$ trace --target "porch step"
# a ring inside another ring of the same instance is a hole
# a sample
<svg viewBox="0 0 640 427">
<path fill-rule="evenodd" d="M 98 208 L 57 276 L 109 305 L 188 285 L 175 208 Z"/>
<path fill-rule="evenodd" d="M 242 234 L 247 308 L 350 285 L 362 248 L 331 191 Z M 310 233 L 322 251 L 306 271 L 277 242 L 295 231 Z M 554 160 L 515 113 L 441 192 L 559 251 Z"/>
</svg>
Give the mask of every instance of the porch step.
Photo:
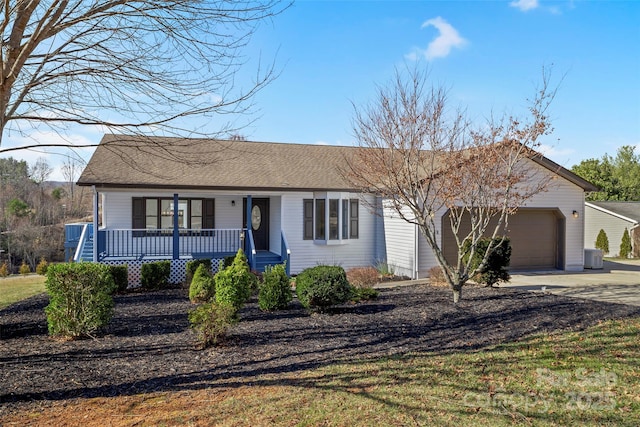
<svg viewBox="0 0 640 427">
<path fill-rule="evenodd" d="M 93 259 L 93 237 L 90 237 L 85 243 L 84 247 L 83 247 L 81 252 L 79 261 L 92 261 Z"/>
<path fill-rule="evenodd" d="M 256 270 L 260 272 L 264 272 L 267 265 L 276 265 L 281 263 L 281 257 L 277 254 L 265 251 L 259 251 L 256 255 Z"/>
</svg>

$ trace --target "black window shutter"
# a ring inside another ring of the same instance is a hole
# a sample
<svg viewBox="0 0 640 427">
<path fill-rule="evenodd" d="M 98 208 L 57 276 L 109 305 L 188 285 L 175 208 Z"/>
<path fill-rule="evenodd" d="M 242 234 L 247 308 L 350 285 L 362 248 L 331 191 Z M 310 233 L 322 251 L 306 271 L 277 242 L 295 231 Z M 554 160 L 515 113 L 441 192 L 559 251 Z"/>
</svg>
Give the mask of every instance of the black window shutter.
<svg viewBox="0 0 640 427">
<path fill-rule="evenodd" d="M 350 202 L 351 206 L 350 207 L 350 238 L 355 239 L 359 238 L 359 206 L 358 199 L 351 199 Z"/>
<path fill-rule="evenodd" d="M 140 198 L 134 197 L 132 200 L 132 229 L 142 229 L 146 228 L 145 200 L 144 198 Z"/>
<path fill-rule="evenodd" d="M 313 240 L 313 199 L 304 199 L 303 202 L 303 240 Z"/>
<path fill-rule="evenodd" d="M 202 224 L 202 229 L 215 229 L 215 199 L 203 199 Z"/>
</svg>

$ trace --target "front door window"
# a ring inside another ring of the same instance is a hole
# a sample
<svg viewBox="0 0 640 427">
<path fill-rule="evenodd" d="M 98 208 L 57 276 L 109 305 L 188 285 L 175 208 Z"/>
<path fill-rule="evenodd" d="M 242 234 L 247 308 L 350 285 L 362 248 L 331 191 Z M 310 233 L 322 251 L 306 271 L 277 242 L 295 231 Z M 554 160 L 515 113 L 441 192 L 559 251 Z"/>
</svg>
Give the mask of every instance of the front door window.
<svg viewBox="0 0 640 427">
<path fill-rule="evenodd" d="M 260 209 L 260 207 L 256 205 L 252 206 L 251 221 L 252 227 L 254 231 L 259 229 L 261 224 L 262 217 Z"/>
</svg>

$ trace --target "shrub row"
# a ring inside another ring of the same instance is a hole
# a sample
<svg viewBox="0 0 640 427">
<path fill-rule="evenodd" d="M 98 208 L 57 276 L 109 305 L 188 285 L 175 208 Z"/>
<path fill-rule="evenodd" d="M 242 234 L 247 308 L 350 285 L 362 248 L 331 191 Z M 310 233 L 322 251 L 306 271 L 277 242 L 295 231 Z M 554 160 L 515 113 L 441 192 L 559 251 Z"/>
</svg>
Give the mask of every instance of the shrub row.
<svg viewBox="0 0 640 427">
<path fill-rule="evenodd" d="M 189 288 L 189 297 L 192 302 L 201 304 L 189 313 L 189 320 L 192 328 L 196 333 L 202 347 L 216 344 L 225 334 L 228 328 L 238 320 L 237 313 L 257 287 L 257 277 L 251 273 L 245 256 L 241 248 L 230 263 L 225 257 L 225 267 L 213 276 L 210 270 L 211 262 L 207 260 L 194 260 L 187 264 L 187 280 L 190 281 Z M 190 279 L 189 270 L 194 271 Z"/>
</svg>

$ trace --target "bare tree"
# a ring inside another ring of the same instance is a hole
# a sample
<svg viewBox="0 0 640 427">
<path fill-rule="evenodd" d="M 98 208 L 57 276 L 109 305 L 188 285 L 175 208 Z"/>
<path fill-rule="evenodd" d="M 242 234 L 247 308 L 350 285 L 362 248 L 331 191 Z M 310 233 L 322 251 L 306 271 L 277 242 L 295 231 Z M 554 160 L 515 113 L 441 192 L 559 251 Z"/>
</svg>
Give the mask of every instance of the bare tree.
<svg viewBox="0 0 640 427">
<path fill-rule="evenodd" d="M 68 205 L 66 208 L 71 215 L 77 215 L 83 200 L 78 201 L 75 190 L 76 185 L 76 181 L 82 172 L 84 166 L 79 159 L 71 157 L 67 157 L 61 168 L 61 172 L 66 183 L 67 187 L 66 192 L 68 199 Z"/>
<path fill-rule="evenodd" d="M 242 88 L 236 80 L 237 71 L 246 61 L 241 55 L 241 50 L 248 42 L 260 22 L 282 11 L 278 0 L 224 0 L 206 1 L 178 0 L 163 1 L 125 0 L 26 0 L 0 2 L 1 53 L 0 58 L 0 141 L 6 129 L 24 132 L 26 124 L 33 126 L 43 123 L 58 130 L 69 124 L 98 125 L 111 129 L 134 133 L 159 129 L 180 134 L 180 119 L 195 115 L 205 118 L 209 115 L 242 112 L 251 106 L 246 102 L 274 77 L 273 66 L 258 69 L 254 81 Z M 53 146 L 43 141 L 21 147 L 0 148 L 0 152 L 33 147 Z"/>
<path fill-rule="evenodd" d="M 375 101 L 363 108 L 355 107 L 354 132 L 360 147 L 343 172 L 346 178 L 361 191 L 377 193 L 385 200 L 385 207 L 396 213 L 404 220 L 417 225 L 432 250 L 452 290 L 455 304 L 459 301 L 463 285 L 482 269 L 496 245 L 491 243 L 482 254 L 482 262 L 476 266 L 472 261 L 481 238 L 490 237 L 500 244 L 509 217 L 530 198 L 546 189 L 549 181 L 530 159 L 535 156 L 539 138 L 552 130 L 546 111 L 555 94 L 548 89 L 548 74 L 544 73 L 544 83 L 529 107 L 530 117 L 523 121 L 514 117 L 505 117 L 498 121 L 491 119 L 479 126 L 472 126 L 463 111 L 448 109 L 446 89 L 428 86 L 428 73 L 414 69 L 405 74 L 398 70 L 391 85 L 378 88 Z M 439 221 L 446 212 L 457 246 L 457 262 L 451 263 L 445 258 L 439 234 Z"/>
<path fill-rule="evenodd" d="M 53 168 L 49 164 L 45 158 L 40 157 L 33 166 L 29 166 L 29 176 L 34 182 L 40 186 L 47 180 L 53 171 Z"/>
</svg>

